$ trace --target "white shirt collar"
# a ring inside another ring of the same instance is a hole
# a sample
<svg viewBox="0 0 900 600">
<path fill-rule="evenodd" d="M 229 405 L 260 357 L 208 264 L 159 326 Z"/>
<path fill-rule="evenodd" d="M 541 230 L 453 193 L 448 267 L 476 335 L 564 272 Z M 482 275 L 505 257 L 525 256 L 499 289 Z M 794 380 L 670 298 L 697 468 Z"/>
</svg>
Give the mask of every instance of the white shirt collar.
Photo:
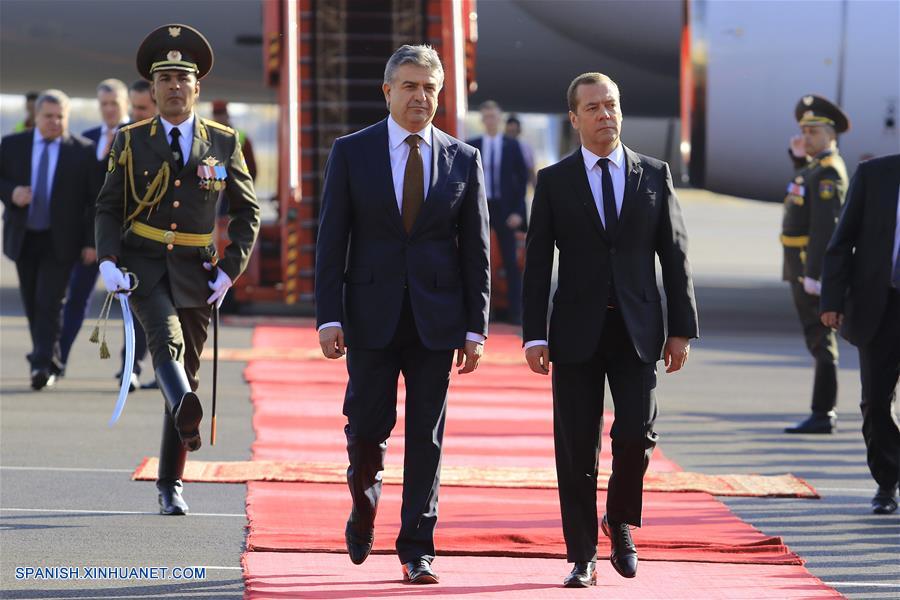
<svg viewBox="0 0 900 600">
<path fill-rule="evenodd" d="M 503 137 L 503 133 L 502 132 L 498 132 L 498 133 L 492 136 L 486 133 L 484 134 L 483 138 L 492 142 L 495 142 Z"/>
<path fill-rule="evenodd" d="M 40 133 L 37 127 L 34 128 L 33 146 L 37 147 L 38 144 L 43 142 L 44 138 Z M 50 144 L 51 145 L 60 143 L 63 136 L 61 135 L 54 139 Z"/>
<path fill-rule="evenodd" d="M 172 129 L 176 127 L 180 130 L 182 139 L 189 139 L 193 137 L 193 129 L 195 118 L 193 111 L 188 119 L 176 126 L 160 116 L 160 121 L 164 128 L 167 138 L 170 138 L 170 133 Z"/>
<path fill-rule="evenodd" d="M 389 115 L 387 121 L 389 140 L 389 145 L 392 150 L 397 148 L 406 140 L 409 135 L 415 135 L 408 131 L 401 126 Z M 430 122 L 428 125 L 417 133 L 430 148 L 432 141 L 432 130 L 433 126 Z"/>
<path fill-rule="evenodd" d="M 112 130 L 117 131 L 124 125 L 128 123 L 128 119 L 124 119 L 119 123 L 114 126 L 114 128 L 111 128 L 104 122 L 101 123 L 101 137 L 105 135 L 108 131 Z"/>
<path fill-rule="evenodd" d="M 607 158 L 620 169 L 623 169 L 624 159 L 624 153 L 623 146 L 620 142 L 609 156 L 605 157 L 602 157 L 595 154 L 582 145 L 581 150 L 586 169 L 590 170 L 597 166 L 597 161 L 602 158 Z"/>
</svg>

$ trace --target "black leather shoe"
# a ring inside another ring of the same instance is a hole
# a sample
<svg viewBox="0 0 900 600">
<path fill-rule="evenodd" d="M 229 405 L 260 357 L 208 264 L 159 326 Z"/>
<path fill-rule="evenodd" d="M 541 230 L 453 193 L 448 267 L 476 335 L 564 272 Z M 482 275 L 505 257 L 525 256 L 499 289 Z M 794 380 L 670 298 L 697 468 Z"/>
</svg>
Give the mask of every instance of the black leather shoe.
<svg viewBox="0 0 900 600">
<path fill-rule="evenodd" d="M 611 540 L 611 548 L 610 561 L 615 570 L 622 576 L 628 578 L 635 577 L 638 564 L 638 555 L 627 523 L 610 523 L 605 514 L 601 524 L 602 532 Z"/>
<path fill-rule="evenodd" d="M 403 574 L 406 582 L 412 584 L 436 584 L 440 581 L 438 577 L 431 567 L 431 563 L 422 557 L 414 561 L 408 562 L 403 565 Z"/>
<path fill-rule="evenodd" d="M 354 513 L 352 512 L 347 522 L 345 530 L 345 540 L 348 553 L 352 562 L 357 565 L 362 564 L 366 559 L 370 553 L 374 542 L 374 530 L 371 526 L 367 528 L 359 525 Z"/>
<path fill-rule="evenodd" d="M 55 383 L 56 379 L 56 375 L 47 369 L 36 369 L 31 372 L 31 386 L 33 390 L 40 390 L 46 387 L 52 387 Z"/>
<path fill-rule="evenodd" d="M 144 383 L 140 385 L 140 389 L 159 389 L 159 387 L 158 382 L 154 379 L 146 383 Z"/>
<path fill-rule="evenodd" d="M 188 514 L 189 508 L 181 494 L 183 487 L 181 480 L 177 480 L 171 483 L 160 481 L 157 482 L 157 488 L 159 493 L 158 498 L 160 509 L 160 514 L 172 516 L 177 515 L 184 515 Z"/>
<path fill-rule="evenodd" d="M 879 486 L 877 491 L 871 502 L 872 510 L 874 514 L 891 514 L 898 510 L 898 504 L 895 496 L 896 490 L 896 486 L 889 488 Z"/>
<path fill-rule="evenodd" d="M 596 585 L 596 561 L 586 561 L 584 562 L 575 562 L 574 566 L 570 574 L 564 579 L 563 586 L 569 588 L 584 588 Z"/>
<path fill-rule="evenodd" d="M 830 434 L 837 431 L 836 421 L 837 417 L 835 411 L 830 411 L 826 413 L 820 413 L 814 412 L 809 417 L 793 426 L 785 428 L 785 433 L 794 434 Z"/>
</svg>

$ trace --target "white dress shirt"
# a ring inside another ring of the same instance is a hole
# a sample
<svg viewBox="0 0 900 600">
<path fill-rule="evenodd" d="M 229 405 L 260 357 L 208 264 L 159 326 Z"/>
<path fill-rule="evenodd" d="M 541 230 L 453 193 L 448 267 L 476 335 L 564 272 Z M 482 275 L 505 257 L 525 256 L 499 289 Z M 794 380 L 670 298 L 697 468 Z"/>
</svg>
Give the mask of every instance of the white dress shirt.
<svg viewBox="0 0 900 600">
<path fill-rule="evenodd" d="M 406 165 L 409 154 L 410 148 L 405 142 L 409 135 L 414 134 L 401 127 L 390 115 L 387 120 L 390 158 L 395 195 L 398 207 L 402 215 L 402 206 L 403 188 Z M 419 143 L 419 148 L 423 163 L 424 173 L 424 197 L 427 201 L 431 178 L 432 156 L 432 133 L 433 127 L 431 123 L 417 133 L 422 139 Z"/>
<path fill-rule="evenodd" d="M 180 131 L 179 143 L 182 155 L 182 162 L 185 166 L 187 164 L 191 155 L 191 151 L 193 140 L 195 115 L 192 113 L 189 118 L 177 126 L 160 117 L 160 119 L 165 131 L 167 144 L 170 145 L 172 139 L 170 133 L 172 129 L 177 127 Z"/>
<path fill-rule="evenodd" d="M 482 153 L 486 195 L 489 200 L 499 199 L 499 197 L 502 192 L 500 188 L 503 136 L 500 132 L 493 136 L 484 135 L 482 138 Z M 493 170 L 489 167 L 493 166 Z M 496 182 L 496 189 L 494 186 Z"/>
<path fill-rule="evenodd" d="M 411 133 L 399 125 L 390 115 L 387 120 L 390 159 L 395 196 L 398 208 L 402 212 L 403 186 L 407 159 L 409 155 L 410 147 L 404 142 Z M 426 201 L 430 186 L 433 125 L 430 123 L 417 134 L 423 139 L 419 144 L 420 153 L 422 157 L 424 170 L 424 189 Z M 467 332 L 466 340 L 484 344 L 485 336 L 474 332 Z M 342 327 L 341 322 L 327 322 L 318 327 L 318 331 L 328 327 Z"/>
<path fill-rule="evenodd" d="M 121 123 L 112 128 L 112 138 L 108 147 L 106 143 L 110 130 L 110 128 L 104 123 L 101 124 L 100 129 L 100 133 L 97 144 L 96 155 L 98 161 L 104 161 L 107 157 L 108 149 L 112 147 L 112 141 L 120 127 L 128 122 L 127 120 L 123 120 Z"/>
<path fill-rule="evenodd" d="M 583 146 L 581 150 L 584 161 L 588 179 L 594 201 L 604 226 L 606 227 L 602 190 L 602 169 L 597 163 L 600 158 L 609 158 L 609 169 L 612 181 L 617 215 L 621 213 L 625 186 L 625 158 L 622 145 L 618 144 L 616 148 L 606 157 L 598 156 Z"/>
<path fill-rule="evenodd" d="M 582 145 L 581 150 L 592 195 L 604 227 L 606 227 L 603 203 L 602 184 L 602 169 L 597 163 L 600 158 L 609 158 L 609 168 L 614 191 L 617 215 L 621 214 L 625 185 L 625 159 L 623 147 L 621 143 L 608 156 L 602 157 L 595 154 Z M 526 350 L 531 347 L 548 345 L 548 340 L 532 340 L 523 344 Z"/>
<path fill-rule="evenodd" d="M 48 201 L 52 196 L 53 182 L 61 145 L 61 137 L 58 137 L 50 142 L 48 148 L 48 158 L 47 187 Z M 40 157 L 44 147 L 44 138 L 35 126 L 33 137 L 31 180 L 31 188 L 33 192 L 36 188 Z"/>
</svg>

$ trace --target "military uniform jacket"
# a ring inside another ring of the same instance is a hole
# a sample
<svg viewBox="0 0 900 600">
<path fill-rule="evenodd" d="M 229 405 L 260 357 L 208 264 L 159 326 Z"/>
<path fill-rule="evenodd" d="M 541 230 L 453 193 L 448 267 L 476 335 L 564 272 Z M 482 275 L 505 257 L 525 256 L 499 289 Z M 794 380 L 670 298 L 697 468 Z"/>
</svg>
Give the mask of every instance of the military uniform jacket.
<svg viewBox="0 0 900 600">
<path fill-rule="evenodd" d="M 235 131 L 212 121 L 196 117 L 191 152 L 183 169 L 177 170 L 163 125 L 155 117 L 123 128 L 117 134 L 111 150 L 105 181 L 97 200 L 95 228 L 98 257 L 117 257 L 118 265 L 137 275 L 140 283 L 134 295 L 145 296 L 167 274 L 174 303 L 179 308 L 205 306 L 210 290 L 207 283 L 212 277 L 201 265 L 216 254 L 215 246 L 192 247 L 156 241 L 139 236 L 132 228 L 134 223 L 142 223 L 160 230 L 194 234 L 210 234 L 215 228 L 217 199 L 222 189 L 229 199 L 229 244 L 217 264 L 234 282 L 246 267 L 259 229 L 259 208 L 251 179 L 244 161 Z"/>
<path fill-rule="evenodd" d="M 784 250 L 783 280 L 796 282 L 804 277 L 820 281 L 825 250 L 834 230 L 845 197 L 847 186 L 846 167 L 838 152 L 828 150 L 807 161 L 795 161 L 795 177 L 788 185 L 784 206 L 782 232 L 782 242 Z"/>
</svg>

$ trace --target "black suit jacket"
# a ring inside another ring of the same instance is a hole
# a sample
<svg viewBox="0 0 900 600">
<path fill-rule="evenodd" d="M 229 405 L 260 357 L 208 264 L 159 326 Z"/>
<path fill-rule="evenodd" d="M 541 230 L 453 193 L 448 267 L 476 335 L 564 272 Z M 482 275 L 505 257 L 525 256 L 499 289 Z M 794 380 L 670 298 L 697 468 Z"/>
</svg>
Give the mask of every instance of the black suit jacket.
<svg viewBox="0 0 900 600">
<path fill-rule="evenodd" d="M 318 325 L 341 321 L 348 346 L 375 349 L 387 347 L 396 331 L 407 287 L 418 332 L 425 347 L 437 350 L 463 347 L 467 331 L 487 335 L 489 288 L 489 225 L 480 158 L 476 149 L 434 128 L 430 190 L 410 234 L 406 233 L 395 196 L 390 162 L 387 120 L 335 141 L 326 167 L 316 251 L 316 309 Z"/>
<path fill-rule="evenodd" d="M 891 285 L 894 238 L 897 214 L 898 192 L 900 188 L 900 154 L 873 159 L 860 163 L 850 183 L 848 194 L 837 226 L 825 253 L 820 306 L 822 312 L 834 311 L 845 315 L 840 334 L 855 345 L 860 346 L 872 340 L 883 318 Z"/>
<path fill-rule="evenodd" d="M 83 247 L 94 247 L 93 212 L 96 193 L 99 186 L 94 145 L 83 137 L 65 134 L 62 139 L 51 192 L 51 229 L 55 253 L 58 260 L 67 261 L 77 259 Z M 7 136 L 0 141 L 0 197 L 5 207 L 3 218 L 4 235 L 3 246 L 4 254 L 14 261 L 18 259 L 26 231 L 28 208 L 15 206 L 12 201 L 12 193 L 16 186 L 31 186 L 31 170 L 33 139 L 33 130 Z"/>
<path fill-rule="evenodd" d="M 687 250 L 687 236 L 668 165 L 664 162 L 624 149 L 626 158 L 626 186 L 615 238 L 611 238 L 604 228 L 590 189 L 580 148 L 558 163 L 539 171 L 528 234 L 524 286 L 524 341 L 548 339 L 551 360 L 559 362 L 585 362 L 596 352 L 605 319 L 611 279 L 614 281 L 618 305 L 639 358 L 645 362 L 654 362 L 661 357 L 666 335 L 659 291 L 656 280 L 655 257 L 659 257 L 667 300 L 669 336 L 698 337 L 698 320 Z M 559 250 L 559 273 L 548 337 L 547 315 L 555 245 Z"/>
<path fill-rule="evenodd" d="M 500 188 L 501 198 L 493 200 L 500 202 L 502 220 L 514 213 L 518 213 L 523 220 L 523 230 L 526 216 L 525 196 L 528 178 L 528 169 L 520 145 L 517 140 L 504 136 L 502 142 L 500 173 Z M 483 153 L 483 136 L 466 142 Z"/>
</svg>

